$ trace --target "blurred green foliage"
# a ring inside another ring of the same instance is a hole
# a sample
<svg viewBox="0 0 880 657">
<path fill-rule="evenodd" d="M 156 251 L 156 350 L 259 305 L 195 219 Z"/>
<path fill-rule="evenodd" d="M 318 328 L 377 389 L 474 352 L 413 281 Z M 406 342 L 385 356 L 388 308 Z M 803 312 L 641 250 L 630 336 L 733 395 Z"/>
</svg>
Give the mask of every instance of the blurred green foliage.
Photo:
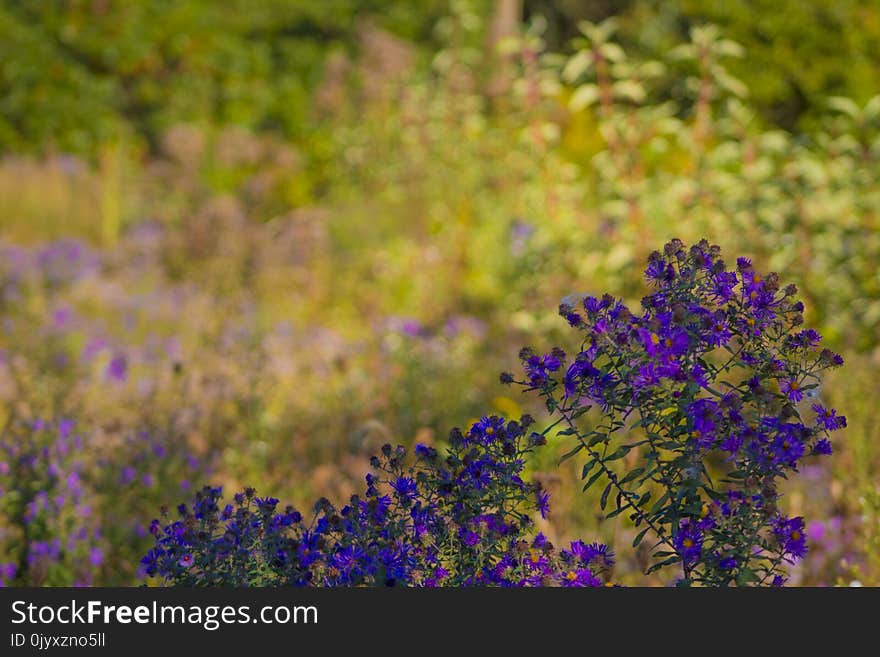
<svg viewBox="0 0 880 657">
<path fill-rule="evenodd" d="M 725 36 L 743 45 L 749 54 L 748 59 L 731 64 L 731 72 L 746 82 L 751 102 L 767 122 L 787 129 L 813 127 L 826 108 L 825 101 L 828 96 L 848 96 L 865 103 L 880 85 L 880 5 L 873 0 L 681 0 L 642 0 L 627 16 L 627 31 L 630 37 L 654 53 L 659 53 L 675 44 L 695 25 L 711 23 L 719 26 Z"/>
<path fill-rule="evenodd" d="M 745 82 L 752 105 L 766 123 L 787 129 L 815 127 L 817 120 L 826 109 L 825 100 L 828 95 L 845 95 L 864 103 L 880 85 L 880 5 L 873 0 L 647 0 L 584 2 L 574 0 L 528 0 L 525 4 L 530 13 L 548 17 L 548 43 L 555 49 L 576 35 L 578 20 L 598 22 L 614 15 L 621 24 L 620 39 L 627 49 L 645 56 L 658 58 L 686 38 L 693 27 L 709 24 L 718 25 L 725 36 L 741 44 L 749 54 L 748 59 L 731 64 L 731 72 Z"/>
<path fill-rule="evenodd" d="M 207 124 L 230 123 L 256 130 L 273 130 L 291 138 L 307 139 L 317 123 L 309 98 L 322 78 L 328 52 L 357 53 L 359 31 L 367 19 L 428 53 L 439 45 L 433 27 L 454 3 L 442 0 L 413 3 L 402 0 L 282 0 L 213 2 L 209 0 L 49 0 L 35 3 L 3 0 L 0 4 L 0 149 L 18 152 L 56 150 L 92 156 L 110 139 L 127 138 L 154 148 L 163 130 L 182 122 Z M 635 0 L 581 3 L 569 0 L 525 0 L 524 15 L 546 17 L 548 28 L 544 36 L 548 46 L 560 50 L 575 33 L 578 20 L 599 21 L 612 15 L 620 18 L 622 44 L 645 56 L 658 57 L 686 37 L 692 27 L 712 22 L 749 51 L 749 61 L 732 64 L 731 71 L 747 85 L 753 105 L 766 122 L 787 128 L 814 124 L 828 95 L 846 95 L 864 103 L 880 80 L 880 7 L 870 0 L 725 0 Z M 476 0 L 468 4 L 485 20 L 492 14 L 492 0 Z M 663 91 L 674 96 L 674 86 Z"/>
<path fill-rule="evenodd" d="M 399 0 L 303 0 L 230 1 L 194 0 L 53 0 L 35 3 L 4 0 L 0 5 L 0 148 L 20 151 L 51 148 L 90 155 L 109 138 L 125 134 L 141 137 L 154 144 L 161 131 L 179 122 L 232 123 L 257 129 L 275 128 L 289 135 L 300 133 L 306 122 L 307 96 L 321 76 L 323 59 L 330 50 L 353 48 L 355 30 L 361 19 L 369 16 L 401 36 L 417 41 L 430 35 L 430 27 L 446 8 L 441 0 L 431 0 L 415 4 Z"/>
</svg>

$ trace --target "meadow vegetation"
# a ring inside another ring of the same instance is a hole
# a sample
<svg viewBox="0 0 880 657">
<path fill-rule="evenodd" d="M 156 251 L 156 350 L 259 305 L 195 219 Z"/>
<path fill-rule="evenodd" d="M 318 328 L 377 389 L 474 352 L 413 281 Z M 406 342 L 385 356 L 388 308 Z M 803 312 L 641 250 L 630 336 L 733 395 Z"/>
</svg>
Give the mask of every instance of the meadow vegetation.
<svg viewBox="0 0 880 657">
<path fill-rule="evenodd" d="M 388 443 L 446 452 L 451 427 L 478 425 L 486 415 L 513 421 L 530 414 L 541 434 L 555 421 L 541 397 L 501 384 L 499 372 L 514 371 L 521 346 L 578 354 L 581 343 L 558 313 L 559 304 L 611 292 L 635 312 L 646 293 L 645 264 L 672 237 L 691 245 L 707 241 L 798 288 L 804 323 L 845 359 L 798 409 L 805 422 L 815 422 L 814 403 L 846 413 L 847 427 L 831 435 L 831 458 L 805 461 L 779 488 L 778 506 L 788 518 L 803 517 L 808 552 L 789 574 L 792 585 L 880 584 L 880 415 L 877 378 L 880 356 L 880 91 L 870 53 L 880 31 L 880 10 L 854 0 L 834 11 L 843 33 L 857 17 L 860 27 L 845 42 L 855 59 L 806 39 L 822 66 L 814 69 L 784 34 L 769 45 L 754 36 L 756 16 L 709 10 L 710 2 L 676 2 L 673 14 L 650 2 L 633 2 L 618 17 L 566 20 L 565 3 L 526 3 L 527 20 L 506 25 L 492 12 L 504 2 L 432 2 L 416 13 L 408 3 L 313 3 L 270 2 L 252 14 L 196 2 L 0 4 L 0 89 L 0 542 L 0 581 L 14 585 L 134 584 L 149 576 L 140 560 L 156 543 L 150 520 L 209 485 L 234 493 L 250 485 L 303 511 L 322 496 L 338 507 L 362 489 L 370 457 Z M 534 528 L 558 546 L 598 541 L 616 553 L 616 563 L 588 573 L 624 584 L 668 584 L 678 575 L 654 570 L 646 541 L 631 547 L 641 529 L 627 513 L 607 519 L 601 487 L 584 489 L 583 459 L 560 460 L 574 446 L 547 430 L 547 445 L 530 453 L 522 472 L 554 500 L 550 514 L 531 508 Z M 794 92 L 771 83 L 785 77 L 809 92 L 783 108 Z M 590 560 L 573 548 L 556 558 Z M 638 449 L 623 464 L 635 469 Z"/>
</svg>

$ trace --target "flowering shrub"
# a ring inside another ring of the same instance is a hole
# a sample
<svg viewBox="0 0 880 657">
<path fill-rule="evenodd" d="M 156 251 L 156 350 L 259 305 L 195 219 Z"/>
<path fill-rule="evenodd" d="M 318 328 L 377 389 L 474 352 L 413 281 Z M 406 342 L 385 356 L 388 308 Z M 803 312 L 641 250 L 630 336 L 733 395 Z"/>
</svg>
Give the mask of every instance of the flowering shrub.
<svg viewBox="0 0 880 657">
<path fill-rule="evenodd" d="M 655 291 L 642 300 L 642 314 L 637 315 L 611 296 L 564 300 L 559 312 L 582 336 L 581 348 L 565 368 L 566 355 L 560 348 L 542 356 L 527 348 L 521 353 L 526 377 L 517 383 L 542 395 L 561 435 L 573 437 L 577 443 L 567 456 L 585 453 L 585 489 L 604 481 L 600 507 L 613 506 L 608 518 L 625 512 L 640 530 L 632 545 L 637 546 L 649 532 L 655 541 L 651 571 L 678 563 L 682 569 L 681 583 L 715 585 L 782 584 L 785 579 L 784 564 L 799 560 L 806 552 L 804 518 L 784 516 L 779 509 L 779 481 L 794 473 L 804 458 L 831 454 L 830 432 L 846 425 L 846 418 L 816 402 L 820 371 L 843 364 L 841 356 L 820 347 L 821 339 L 817 331 L 801 328 L 803 307 L 792 284 L 782 288 L 776 274 L 760 275 L 745 257 L 731 271 L 720 258 L 720 249 L 703 241 L 689 249 L 674 239 L 660 252 L 651 253 L 645 275 Z M 514 378 L 507 373 L 501 379 L 510 384 Z"/>
<path fill-rule="evenodd" d="M 603 512 L 612 499 L 611 518 L 625 512 L 640 530 L 632 544 L 636 548 L 650 531 L 656 560 L 647 572 L 678 564 L 682 569 L 681 585 L 784 584 L 786 564 L 802 558 L 807 551 L 804 518 L 785 516 L 779 509 L 779 481 L 796 472 L 802 458 L 831 454 L 830 432 L 846 426 L 846 418 L 816 402 L 809 405 L 814 419 L 806 423 L 804 402 L 814 400 L 821 370 L 843 364 L 840 356 L 820 347 L 821 337 L 812 329 L 800 329 L 803 307 L 792 284 L 781 289 L 777 275 L 758 275 L 747 258 L 738 258 L 736 269 L 728 271 L 717 247 L 703 241 L 687 250 L 678 239 L 650 257 L 645 275 L 656 291 L 642 300 L 643 314 L 637 315 L 611 296 L 563 301 L 559 313 L 583 335 L 579 351 L 567 368 L 562 348 L 542 355 L 523 349 L 524 381 L 505 372 L 500 379 L 540 393 L 555 420 L 541 432 L 529 432 L 531 417 L 508 422 L 497 416 L 482 418 L 465 434 L 453 429 L 445 458 L 433 448 L 417 445 L 414 464 L 406 465 L 406 449 L 387 446 L 370 462 L 377 473 L 366 475 L 366 492 L 338 510 L 324 498 L 316 504 L 310 524 L 292 506 L 279 513 L 277 498 L 258 498 L 250 488 L 220 509 L 221 488 L 204 488 L 190 507 L 178 506 L 179 519 L 150 526 L 157 543 L 142 561 L 146 573 L 175 584 L 298 585 L 595 585 L 612 562 L 606 546 L 577 542 L 557 553 L 542 534 L 527 540 L 532 511 L 547 515 L 548 493 L 521 478 L 529 454 L 553 432 L 577 440 L 566 459 L 585 452 L 585 490 L 601 480 L 607 482 L 599 500 Z"/>
<path fill-rule="evenodd" d="M 233 503 L 222 506 L 222 489 L 207 487 L 197 494 L 191 505 L 179 505 L 176 520 L 153 521 L 150 529 L 157 542 L 142 561 L 145 573 L 178 585 L 309 585 L 313 586 L 398 585 L 430 587 L 488 585 L 511 586 L 561 585 L 566 586 L 601 586 L 600 576 L 612 566 L 612 556 L 605 545 L 572 542 L 569 549 L 557 550 L 542 534 L 532 535 L 531 511 L 546 515 L 549 497 L 539 486 L 522 479 L 527 454 L 546 442 L 542 434 L 528 431 L 532 418 L 509 422 L 495 416 L 482 418 L 465 433 L 453 429 L 445 457 L 432 447 L 416 445 L 414 462 L 408 464 L 406 449 L 387 445 L 370 461 L 376 473 L 366 475 L 366 490 L 339 510 L 321 498 L 309 522 L 294 507 L 279 508 L 277 498 L 257 497 L 253 488 L 234 495 Z"/>
</svg>

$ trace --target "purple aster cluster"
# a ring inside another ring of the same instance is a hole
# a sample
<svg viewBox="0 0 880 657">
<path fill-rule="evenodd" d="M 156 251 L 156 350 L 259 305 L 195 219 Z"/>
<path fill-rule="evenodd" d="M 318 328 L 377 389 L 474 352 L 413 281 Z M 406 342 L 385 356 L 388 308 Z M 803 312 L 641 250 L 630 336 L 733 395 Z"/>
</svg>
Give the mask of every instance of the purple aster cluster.
<svg viewBox="0 0 880 657">
<path fill-rule="evenodd" d="M 761 275 L 747 258 L 739 258 L 731 270 L 720 257 L 720 249 L 704 241 L 689 247 L 674 239 L 661 252 L 651 253 L 645 273 L 652 292 L 642 300 L 638 314 L 611 296 L 567 299 L 558 310 L 568 323 L 580 332 L 580 347 L 570 360 L 558 347 L 543 357 L 526 348 L 521 354 L 525 376 L 520 382 L 508 373 L 501 381 L 515 382 L 542 395 L 566 435 L 578 440 L 571 454 L 586 453 L 584 472 L 588 487 L 602 479 L 606 485 L 601 497 L 602 509 L 613 499 L 612 516 L 626 512 L 637 528 L 636 544 L 649 533 L 655 540 L 655 568 L 676 564 L 683 569 L 683 583 L 727 584 L 774 583 L 783 562 L 794 562 L 806 553 L 802 518 L 786 518 L 779 510 L 778 481 L 796 473 L 805 459 L 832 453 L 831 432 L 847 426 L 845 417 L 819 404 L 803 403 L 815 398 L 822 370 L 843 364 L 840 356 L 821 346 L 821 337 L 815 330 L 802 328 L 804 305 L 795 299 L 795 285 L 782 286 L 776 274 Z"/>
<path fill-rule="evenodd" d="M 56 421 L 38 419 L 32 421 L 12 420 L 0 435 L 0 518 L 4 539 L 0 544 L 0 584 L 9 585 L 48 586 L 89 586 L 105 580 L 108 557 L 117 557 L 119 552 L 142 553 L 147 536 L 142 521 L 154 512 L 148 493 L 169 480 L 180 481 L 181 488 L 188 489 L 190 477 L 202 476 L 204 468 L 197 458 L 171 440 L 142 431 L 132 432 L 111 449 L 102 448 L 90 434 L 81 432 L 69 418 Z"/>
<path fill-rule="evenodd" d="M 528 454 L 545 442 L 542 435 L 530 430 L 533 421 L 527 415 L 516 422 L 493 416 L 480 419 L 466 432 L 452 430 L 445 455 L 429 445 L 416 445 L 412 459 L 404 448 L 386 445 L 370 460 L 374 471 L 366 476 L 364 491 L 339 509 L 325 499 L 318 500 L 308 518 L 292 507 L 280 508 L 278 499 L 257 497 L 253 488 L 235 495 L 231 504 L 223 504 L 221 488 L 204 487 L 190 504 L 180 505 L 173 521 L 167 513 L 163 521 L 154 520 L 149 529 L 156 542 L 141 562 L 144 575 L 178 585 L 404 586 L 602 586 L 614 559 L 607 546 L 577 541 L 558 551 L 543 534 L 533 535 L 534 515 L 548 513 L 548 495 L 536 484 L 522 479 Z"/>
<path fill-rule="evenodd" d="M 0 526 L 4 527 L 5 535 L 0 550 L 0 580 L 5 585 L 24 583 L 47 586 L 56 585 L 89 586 L 104 562 L 103 533 L 96 519 L 82 458 L 84 438 L 75 431 L 73 422 L 65 420 L 55 423 L 37 420 L 26 425 L 8 427 L 0 438 Z"/>
<path fill-rule="evenodd" d="M 69 284 L 73 281 L 93 276 L 99 272 L 101 267 L 101 259 L 98 252 L 81 242 L 73 239 L 61 239 L 33 249 L 29 249 L 8 245 L 0 245 L 0 278 L 6 283 L 0 291 L 0 301 L 14 301 L 25 293 L 25 287 L 34 284 L 49 288 L 53 288 Z"/>
</svg>

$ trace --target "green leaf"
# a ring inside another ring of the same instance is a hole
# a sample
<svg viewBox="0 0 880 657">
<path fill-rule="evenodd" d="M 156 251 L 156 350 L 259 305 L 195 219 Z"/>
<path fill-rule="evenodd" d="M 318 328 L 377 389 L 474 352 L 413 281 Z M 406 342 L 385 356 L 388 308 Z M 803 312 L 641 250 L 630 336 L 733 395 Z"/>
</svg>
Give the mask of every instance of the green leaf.
<svg viewBox="0 0 880 657">
<path fill-rule="evenodd" d="M 582 490 L 585 491 L 594 484 L 599 477 L 603 474 L 603 470 L 601 469 L 595 472 L 590 478 L 584 486 Z"/>
<path fill-rule="evenodd" d="M 654 513 L 660 510 L 663 506 L 668 500 L 669 496 L 668 492 L 666 492 L 655 503 L 650 509 L 649 513 Z M 641 507 L 641 499 L 639 504 Z"/>
<path fill-rule="evenodd" d="M 620 484 L 624 484 L 634 480 L 638 477 L 645 471 L 645 467 L 637 467 L 628 473 L 620 482 Z"/>
<path fill-rule="evenodd" d="M 599 100 L 599 88 L 594 84 L 584 84 L 579 87 L 570 98 L 569 103 L 569 109 L 573 112 L 578 112 L 593 104 Z"/>
<path fill-rule="evenodd" d="M 610 455 L 602 459 L 606 462 L 620 459 L 627 455 L 631 448 L 629 445 L 622 445 Z"/>
<path fill-rule="evenodd" d="M 827 103 L 830 108 L 848 115 L 852 118 L 857 119 L 861 113 L 861 110 L 857 104 L 851 98 L 835 96 L 828 98 Z"/>
<path fill-rule="evenodd" d="M 597 465 L 598 461 L 597 459 L 593 459 L 584 465 L 582 472 L 581 479 L 585 479 L 592 469 Z"/>
<path fill-rule="evenodd" d="M 646 534 L 651 528 L 647 527 L 637 534 L 632 543 L 632 547 L 635 548 L 641 543 Z"/>
<path fill-rule="evenodd" d="M 674 564 L 679 562 L 679 557 L 676 555 L 655 564 L 650 567 L 646 572 L 646 574 L 650 574 L 666 566 Z"/>
<path fill-rule="evenodd" d="M 580 51 L 568 60 L 561 74 L 563 80 L 569 83 L 573 83 L 592 66 L 592 58 L 588 52 L 584 51 Z"/>
<path fill-rule="evenodd" d="M 585 449 L 584 445 L 580 442 L 575 448 L 564 454 L 560 458 L 560 463 L 561 463 L 572 457 L 584 449 Z"/>
<path fill-rule="evenodd" d="M 604 490 L 600 498 L 600 508 L 604 511 L 607 503 L 607 499 L 613 484 L 610 481 Z"/>
<path fill-rule="evenodd" d="M 739 586 L 746 586 L 750 583 L 759 581 L 759 577 L 757 575 L 754 571 L 750 569 L 744 568 L 737 574 L 736 581 Z"/>
</svg>

